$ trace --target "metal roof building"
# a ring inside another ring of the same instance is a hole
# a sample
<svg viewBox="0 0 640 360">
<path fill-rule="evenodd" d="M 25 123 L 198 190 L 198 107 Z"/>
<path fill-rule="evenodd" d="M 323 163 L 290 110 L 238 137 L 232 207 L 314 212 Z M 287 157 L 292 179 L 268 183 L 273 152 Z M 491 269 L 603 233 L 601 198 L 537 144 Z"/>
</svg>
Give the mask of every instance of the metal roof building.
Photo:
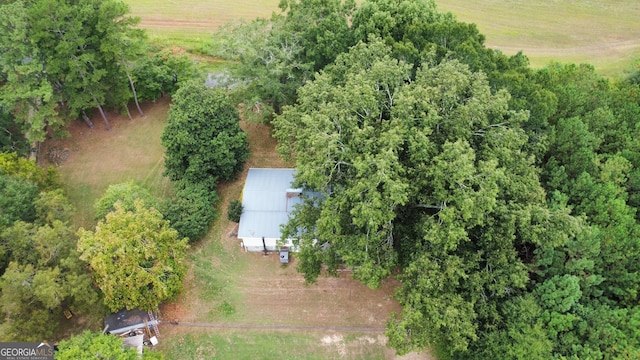
<svg viewBox="0 0 640 360">
<path fill-rule="evenodd" d="M 251 168 L 248 173 L 242 195 L 243 211 L 239 223 L 238 236 L 242 241 L 243 247 L 248 251 L 273 251 L 278 250 L 276 243 L 281 236 L 280 227 L 288 221 L 289 214 L 295 205 L 302 202 L 301 198 L 302 190 L 292 188 L 295 170 L 291 169 L 257 168 Z M 290 241 L 286 241 L 284 245 L 291 247 L 294 246 Z"/>
</svg>

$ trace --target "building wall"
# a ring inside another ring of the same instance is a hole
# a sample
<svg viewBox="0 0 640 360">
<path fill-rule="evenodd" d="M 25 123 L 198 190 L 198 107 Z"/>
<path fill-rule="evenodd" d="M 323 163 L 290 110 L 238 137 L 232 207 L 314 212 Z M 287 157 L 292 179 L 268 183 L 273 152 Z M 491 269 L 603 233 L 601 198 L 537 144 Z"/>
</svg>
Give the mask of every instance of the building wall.
<svg viewBox="0 0 640 360">
<path fill-rule="evenodd" d="M 242 244 L 243 248 L 247 251 L 255 251 L 259 252 L 264 250 L 262 238 L 242 238 Z M 278 251 L 279 247 L 277 246 L 278 238 L 265 238 L 265 244 L 268 251 Z M 289 239 L 284 245 L 289 247 L 291 251 L 297 251 L 297 249 Z"/>
</svg>

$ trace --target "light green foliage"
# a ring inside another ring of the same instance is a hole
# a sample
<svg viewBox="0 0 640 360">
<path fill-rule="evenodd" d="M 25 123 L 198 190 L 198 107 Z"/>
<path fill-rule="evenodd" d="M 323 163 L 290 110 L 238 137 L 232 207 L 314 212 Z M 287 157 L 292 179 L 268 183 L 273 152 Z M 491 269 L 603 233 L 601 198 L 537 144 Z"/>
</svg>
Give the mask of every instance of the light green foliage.
<svg viewBox="0 0 640 360">
<path fill-rule="evenodd" d="M 148 189 L 144 188 L 132 181 L 110 185 L 105 192 L 103 196 L 96 201 L 95 207 L 95 219 L 100 220 L 104 219 L 108 213 L 114 210 L 116 202 L 120 202 L 125 211 L 131 211 L 135 208 L 134 204 L 136 200 L 140 200 L 148 207 L 153 208 L 163 213 L 163 210 L 160 206 L 160 201 L 151 194 Z"/>
<path fill-rule="evenodd" d="M 34 160 L 29 159 L 19 156 L 16 152 L 10 153 L 0 153 L 0 174 L 16 176 L 27 179 L 36 185 L 41 190 L 52 190 L 60 187 L 59 173 L 52 167 L 44 169 L 37 165 Z"/>
<path fill-rule="evenodd" d="M 41 192 L 39 196 L 34 202 L 38 222 L 45 224 L 52 224 L 57 220 L 64 222 L 70 222 L 72 213 L 75 210 L 62 189 L 57 189 L 52 191 Z"/>
<path fill-rule="evenodd" d="M 208 88 L 203 84 L 193 81 L 184 84 L 174 95 L 167 125 L 162 135 L 162 144 L 166 147 L 165 158 L 165 174 L 172 180 L 183 180 L 194 183 L 204 183 L 213 191 L 218 180 L 231 180 L 241 171 L 248 156 L 248 146 L 246 133 L 239 126 L 239 114 L 225 92 L 219 89 Z"/>
<path fill-rule="evenodd" d="M 283 106 L 294 104 L 296 97 L 296 90 L 313 76 L 313 72 L 321 69 L 334 60 L 341 53 L 346 51 L 353 43 L 353 37 L 349 27 L 349 20 L 355 6 L 354 0 L 343 1 L 339 0 L 322 1 L 314 0 L 284 0 L 279 4 L 283 14 L 274 14 L 270 20 L 258 19 L 248 24 L 229 25 L 221 30 L 215 39 L 220 39 L 215 52 L 220 56 L 240 62 L 234 70 L 234 77 L 238 80 L 240 87 L 236 89 L 236 95 L 245 106 L 246 118 L 256 118 L 269 121 L 274 114 L 279 114 Z"/>
<path fill-rule="evenodd" d="M 282 106 L 294 103 L 297 89 L 311 76 L 311 65 L 300 60 L 303 49 L 297 41 L 290 39 L 284 28 L 284 17 L 278 16 L 270 20 L 258 19 L 248 24 L 242 23 L 225 27 L 216 37 L 220 39 L 219 49 L 215 51 L 216 55 L 232 60 L 236 60 L 240 64 L 232 71 L 238 85 L 234 92 L 237 102 L 243 102 L 245 109 L 244 117 L 261 121 L 270 121 L 274 115 L 280 112 Z"/>
<path fill-rule="evenodd" d="M 86 331 L 81 334 L 73 336 L 69 339 L 60 342 L 58 351 L 55 356 L 56 359 L 67 360 L 91 360 L 99 358 L 114 360 L 133 360 L 140 359 L 135 349 L 122 346 L 123 339 L 117 336 L 100 334 L 95 332 Z M 153 359 L 158 360 L 165 359 L 161 353 L 148 351 L 145 349 L 141 358 L 144 360 L 149 360 Z"/>
<path fill-rule="evenodd" d="M 154 209 L 146 207 L 141 201 L 136 200 L 132 211 L 127 211 L 121 204 L 116 203 L 115 211 L 110 212 L 103 221 L 99 222 L 94 232 L 80 229 L 79 234 L 78 249 L 81 258 L 89 263 L 96 282 L 103 294 L 105 304 L 113 311 L 138 308 L 146 310 L 155 309 L 161 302 L 172 299 L 179 293 L 186 270 L 185 257 L 188 246 L 186 238 L 180 240 L 176 231 L 169 226 L 169 222 L 162 219 L 162 214 Z"/>
</svg>

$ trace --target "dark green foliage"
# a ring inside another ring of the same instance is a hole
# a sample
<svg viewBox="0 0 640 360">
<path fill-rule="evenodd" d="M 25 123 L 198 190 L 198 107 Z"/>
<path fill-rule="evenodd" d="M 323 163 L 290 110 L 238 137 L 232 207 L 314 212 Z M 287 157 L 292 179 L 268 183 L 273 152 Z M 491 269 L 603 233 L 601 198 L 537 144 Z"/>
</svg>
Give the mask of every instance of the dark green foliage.
<svg viewBox="0 0 640 360">
<path fill-rule="evenodd" d="M 24 178 L 16 176 L 0 175 L 0 230 L 11 226 L 15 221 L 20 220 L 29 222 L 35 220 L 36 214 L 34 204 L 39 192 L 38 187 L 30 181 Z"/>
<path fill-rule="evenodd" d="M 195 67 L 193 62 L 185 55 L 175 54 L 168 50 L 151 47 L 144 56 L 142 56 L 136 60 L 131 70 L 136 86 L 136 90 L 140 99 L 154 101 L 165 95 L 173 95 L 182 84 L 195 78 Z"/>
<path fill-rule="evenodd" d="M 241 202 L 239 200 L 235 200 L 230 202 L 227 211 L 228 209 L 228 219 L 231 221 L 238 223 L 240 220 L 243 211 L 243 207 Z"/>
<path fill-rule="evenodd" d="M 162 135 L 162 143 L 165 147 L 165 174 L 174 181 L 179 180 L 195 183 L 204 183 L 214 192 L 217 180 L 231 180 L 241 171 L 248 156 L 248 148 L 247 137 L 240 127 L 238 111 L 224 91 L 218 89 L 208 88 L 199 82 L 192 81 L 185 84 L 175 93 L 170 111 L 168 123 Z"/>
<path fill-rule="evenodd" d="M 185 181 L 178 181 L 174 183 L 175 191 L 175 196 L 167 201 L 165 214 L 165 218 L 170 221 L 171 226 L 178 231 L 180 237 L 188 237 L 190 242 L 195 242 L 208 232 L 210 224 L 216 217 L 215 205 L 218 200 L 217 192 L 213 191 L 204 183 L 193 183 Z"/>
<path fill-rule="evenodd" d="M 102 197 L 97 200 L 94 206 L 96 220 L 101 220 L 105 218 L 107 214 L 115 209 L 115 203 L 120 201 L 125 210 L 133 210 L 135 201 L 138 200 L 142 200 L 147 207 L 156 209 L 163 213 L 163 210 L 160 206 L 161 202 L 149 192 L 149 190 L 131 181 L 126 183 L 114 184 L 109 186 Z"/>
<path fill-rule="evenodd" d="M 69 202 L 62 199 L 53 200 L 61 195 L 54 192 L 42 195 L 36 206 L 46 210 L 38 213 L 44 216 L 33 223 L 18 221 L 0 234 L 0 241 L 9 249 L 8 266 L 0 279 L 0 310 L 4 315 L 3 332 L 2 341 L 39 341 L 50 337 L 57 331 L 62 311 L 68 309 L 77 314 L 85 313 L 98 302 L 97 295 L 93 289 L 91 279 L 86 272 L 86 264 L 80 261 L 75 250 L 76 238 L 74 229 L 62 219 L 69 218 L 70 214 L 66 213 L 70 208 Z M 58 210 L 51 212 L 52 207 Z"/>
<path fill-rule="evenodd" d="M 355 8 L 355 2 L 351 0 L 282 0 L 278 6 L 285 15 L 283 29 L 287 36 L 300 42 L 302 50 L 300 62 L 311 64 L 312 71 L 318 71 L 334 61 L 337 56 L 345 52 L 354 44 L 352 32 L 349 28 L 349 18 Z"/>
<path fill-rule="evenodd" d="M 31 142 L 44 140 L 47 131 L 61 134 L 68 118 L 78 117 L 85 111 L 107 106 L 121 110 L 133 96 L 129 78 L 129 61 L 138 56 L 143 34 L 141 30 L 134 28 L 138 20 L 127 16 L 128 7 L 118 0 L 107 1 L 87 0 L 76 1 L 56 0 L 23 1 L 18 1 L 11 4 L 0 6 L 3 21 L 0 25 L 0 47 L 6 50 L 0 58 L 7 81 L 0 89 L 1 100 L 16 114 L 16 120 Z M 106 117 L 104 122 L 109 127 Z"/>
<path fill-rule="evenodd" d="M 9 111 L 7 107 L 0 104 L 0 152 L 11 153 L 9 152 L 14 152 L 22 156 L 26 155 L 28 153 L 29 147 L 25 137 L 14 117 Z"/>
<path fill-rule="evenodd" d="M 454 358 L 462 360 L 507 359 L 518 359 L 522 360 L 533 359 L 548 359 L 552 357 L 551 353 L 553 344 L 546 332 L 541 318 L 541 310 L 535 299 L 529 295 L 522 297 L 517 297 L 500 305 L 499 314 L 502 319 L 491 326 L 498 327 L 480 332 L 478 341 L 474 342 L 468 352 L 458 354 Z"/>
<path fill-rule="evenodd" d="M 296 160 L 297 181 L 324 192 L 323 201 L 296 209 L 282 236 L 300 238 L 299 270 L 313 283 L 325 264 L 331 272 L 339 262 L 354 268 L 354 277 L 373 287 L 399 265 L 402 284 L 397 296 L 404 310 L 390 321 L 387 332 L 390 345 L 402 352 L 434 345 L 456 359 L 603 358 L 637 358 L 638 337 L 621 319 L 627 315 L 630 323 L 637 322 L 640 265 L 640 246 L 637 208 L 640 204 L 640 126 L 640 87 L 632 82 L 613 83 L 596 74 L 592 66 L 554 64 L 535 72 L 521 53 L 509 58 L 483 46 L 484 38 L 473 25 L 458 23 L 451 15 L 438 13 L 433 2 L 424 0 L 365 0 L 352 14 L 353 38 L 367 43 L 354 46 L 298 90 L 298 102 L 273 121 L 281 155 Z"/>
</svg>

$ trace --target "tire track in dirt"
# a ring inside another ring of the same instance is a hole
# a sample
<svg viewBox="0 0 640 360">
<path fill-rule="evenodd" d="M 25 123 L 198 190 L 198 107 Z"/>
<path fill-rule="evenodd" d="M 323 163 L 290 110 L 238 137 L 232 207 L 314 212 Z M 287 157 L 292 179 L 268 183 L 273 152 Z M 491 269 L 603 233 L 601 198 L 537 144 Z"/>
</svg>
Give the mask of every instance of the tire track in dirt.
<svg viewBox="0 0 640 360">
<path fill-rule="evenodd" d="M 175 19 L 149 18 L 142 18 L 139 25 L 140 27 L 150 29 L 189 30 L 209 30 L 214 31 L 224 23 L 218 20 L 197 20 Z"/>
<path fill-rule="evenodd" d="M 306 325 L 278 324 L 272 324 L 268 325 L 262 324 L 232 323 L 220 323 L 200 322 L 162 321 L 161 324 L 170 324 L 174 326 L 201 327 L 207 328 L 230 329 L 241 329 L 264 330 L 291 330 L 314 331 L 356 332 L 365 332 L 384 333 L 385 328 L 379 327 L 353 326 L 328 326 Z"/>
</svg>

